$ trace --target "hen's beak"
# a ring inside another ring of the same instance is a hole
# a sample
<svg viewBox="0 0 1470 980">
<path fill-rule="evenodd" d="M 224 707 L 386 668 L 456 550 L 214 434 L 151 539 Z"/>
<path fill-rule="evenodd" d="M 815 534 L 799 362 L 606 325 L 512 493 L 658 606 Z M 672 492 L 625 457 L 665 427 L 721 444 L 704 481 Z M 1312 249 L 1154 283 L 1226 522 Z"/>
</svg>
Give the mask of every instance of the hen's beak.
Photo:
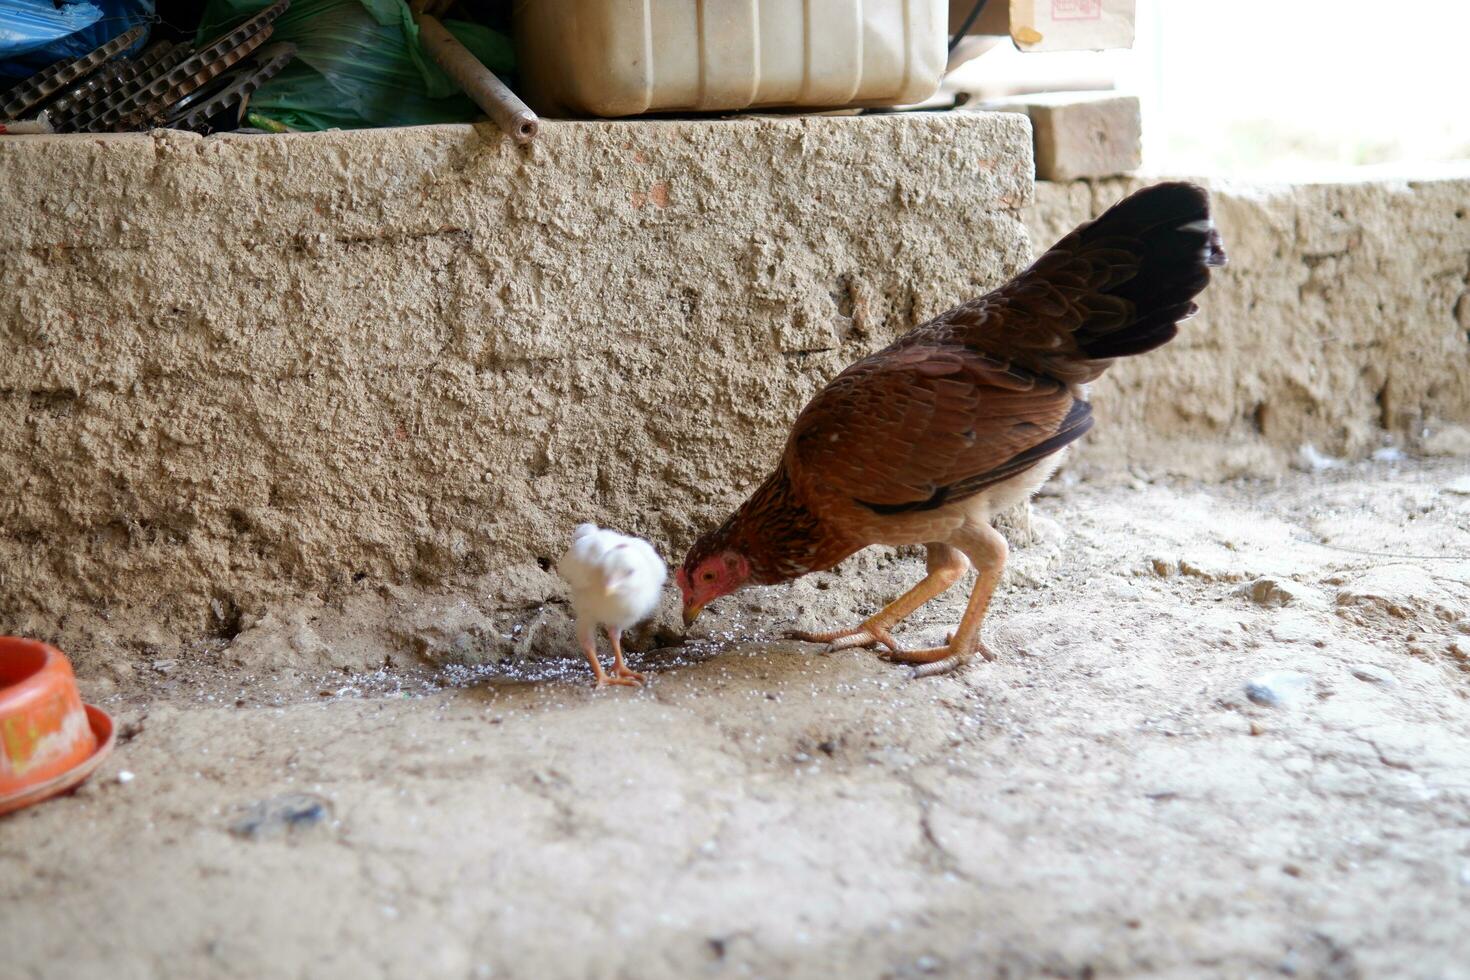
<svg viewBox="0 0 1470 980">
<path fill-rule="evenodd" d="M 704 605 L 686 605 L 683 609 L 683 621 L 685 628 L 691 627 L 702 611 Z"/>
</svg>

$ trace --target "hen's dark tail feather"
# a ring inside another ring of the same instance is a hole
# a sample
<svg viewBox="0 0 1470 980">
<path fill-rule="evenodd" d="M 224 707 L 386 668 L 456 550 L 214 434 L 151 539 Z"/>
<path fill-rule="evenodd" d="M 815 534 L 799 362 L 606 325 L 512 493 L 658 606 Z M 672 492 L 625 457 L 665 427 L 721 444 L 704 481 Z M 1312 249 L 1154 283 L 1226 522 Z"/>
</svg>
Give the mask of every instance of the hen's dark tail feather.
<svg viewBox="0 0 1470 980">
<path fill-rule="evenodd" d="M 1142 353 L 1166 343 L 1176 335 L 1178 322 L 1197 312 L 1192 299 L 1208 285 L 1211 268 L 1226 264 L 1222 243 L 1210 217 L 1208 194 L 1196 185 L 1175 182 L 1158 184 L 1138 191 L 1061 239 L 1011 282 L 979 300 L 960 307 L 914 332 L 925 337 L 936 329 L 995 356 L 1005 357 L 1024 367 L 1069 383 L 1085 383 L 1101 375 L 1112 358 Z"/>
<path fill-rule="evenodd" d="M 1209 268 L 1226 265 L 1222 241 L 1210 216 L 1208 194 L 1195 184 L 1161 183 L 1134 193 L 1058 243 L 1059 248 L 1076 238 L 1073 247 L 1084 254 L 1099 249 L 1117 248 L 1132 254 L 1133 275 L 1103 289 L 1103 293 L 1129 302 L 1133 313 L 1131 322 L 1120 326 L 1111 318 L 1096 318 L 1102 322 L 1084 321 L 1074 332 L 1079 349 L 1092 360 L 1143 353 L 1162 345 L 1175 336 L 1178 322 L 1198 312 L 1192 300 L 1210 280 Z"/>
</svg>

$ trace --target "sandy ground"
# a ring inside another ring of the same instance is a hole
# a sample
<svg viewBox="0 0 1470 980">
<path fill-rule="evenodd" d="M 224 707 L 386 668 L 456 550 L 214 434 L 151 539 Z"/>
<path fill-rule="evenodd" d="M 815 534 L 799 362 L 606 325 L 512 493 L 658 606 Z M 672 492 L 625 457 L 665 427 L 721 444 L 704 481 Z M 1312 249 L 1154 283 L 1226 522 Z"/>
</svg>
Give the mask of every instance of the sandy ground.
<svg viewBox="0 0 1470 980">
<path fill-rule="evenodd" d="M 1463 465 L 1404 462 L 1322 470 L 1271 483 L 1066 485 L 1037 501 L 1029 547 L 1019 549 L 986 631 L 999 661 L 921 682 L 864 651 L 825 656 L 810 646 L 760 639 L 796 623 L 852 619 L 917 575 L 915 558 L 886 558 L 726 605 L 707 639 L 634 657 L 654 675 L 646 690 L 592 690 L 575 655 L 425 671 L 406 637 L 376 673 L 237 668 L 228 649 L 132 672 L 77 651 L 86 691 L 116 712 L 125 738 L 102 772 L 75 795 L 0 820 L 0 975 L 25 978 L 145 977 L 1252 976 L 1470 977 L 1470 480 Z M 926 608 L 907 636 L 940 640 L 962 596 Z M 309 646 L 334 663 L 332 630 L 320 625 Z M 237 640 L 258 653 L 271 641 L 259 628 Z"/>
</svg>

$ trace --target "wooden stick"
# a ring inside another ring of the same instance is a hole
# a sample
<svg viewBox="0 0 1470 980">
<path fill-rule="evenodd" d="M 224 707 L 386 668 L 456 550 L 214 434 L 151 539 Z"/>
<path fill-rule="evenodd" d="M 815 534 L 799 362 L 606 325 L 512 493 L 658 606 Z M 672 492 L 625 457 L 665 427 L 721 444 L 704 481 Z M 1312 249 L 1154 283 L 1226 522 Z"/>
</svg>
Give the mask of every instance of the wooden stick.
<svg viewBox="0 0 1470 980">
<path fill-rule="evenodd" d="M 416 14 L 415 19 L 420 29 L 420 37 L 424 48 L 434 60 L 451 78 L 504 132 L 521 145 L 529 143 L 535 136 L 539 127 L 539 118 L 519 98 L 450 33 L 437 18 L 426 14 Z"/>
</svg>

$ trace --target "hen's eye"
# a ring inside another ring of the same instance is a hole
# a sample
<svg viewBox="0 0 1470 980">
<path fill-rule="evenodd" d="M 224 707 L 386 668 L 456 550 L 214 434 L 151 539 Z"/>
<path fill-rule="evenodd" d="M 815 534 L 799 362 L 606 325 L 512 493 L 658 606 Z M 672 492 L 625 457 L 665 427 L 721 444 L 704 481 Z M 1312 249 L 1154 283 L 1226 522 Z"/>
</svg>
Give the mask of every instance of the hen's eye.
<svg viewBox="0 0 1470 980">
<path fill-rule="evenodd" d="M 712 581 L 715 577 L 713 571 L 709 571 L 707 570 L 701 574 L 701 579 L 704 581 Z"/>
</svg>

